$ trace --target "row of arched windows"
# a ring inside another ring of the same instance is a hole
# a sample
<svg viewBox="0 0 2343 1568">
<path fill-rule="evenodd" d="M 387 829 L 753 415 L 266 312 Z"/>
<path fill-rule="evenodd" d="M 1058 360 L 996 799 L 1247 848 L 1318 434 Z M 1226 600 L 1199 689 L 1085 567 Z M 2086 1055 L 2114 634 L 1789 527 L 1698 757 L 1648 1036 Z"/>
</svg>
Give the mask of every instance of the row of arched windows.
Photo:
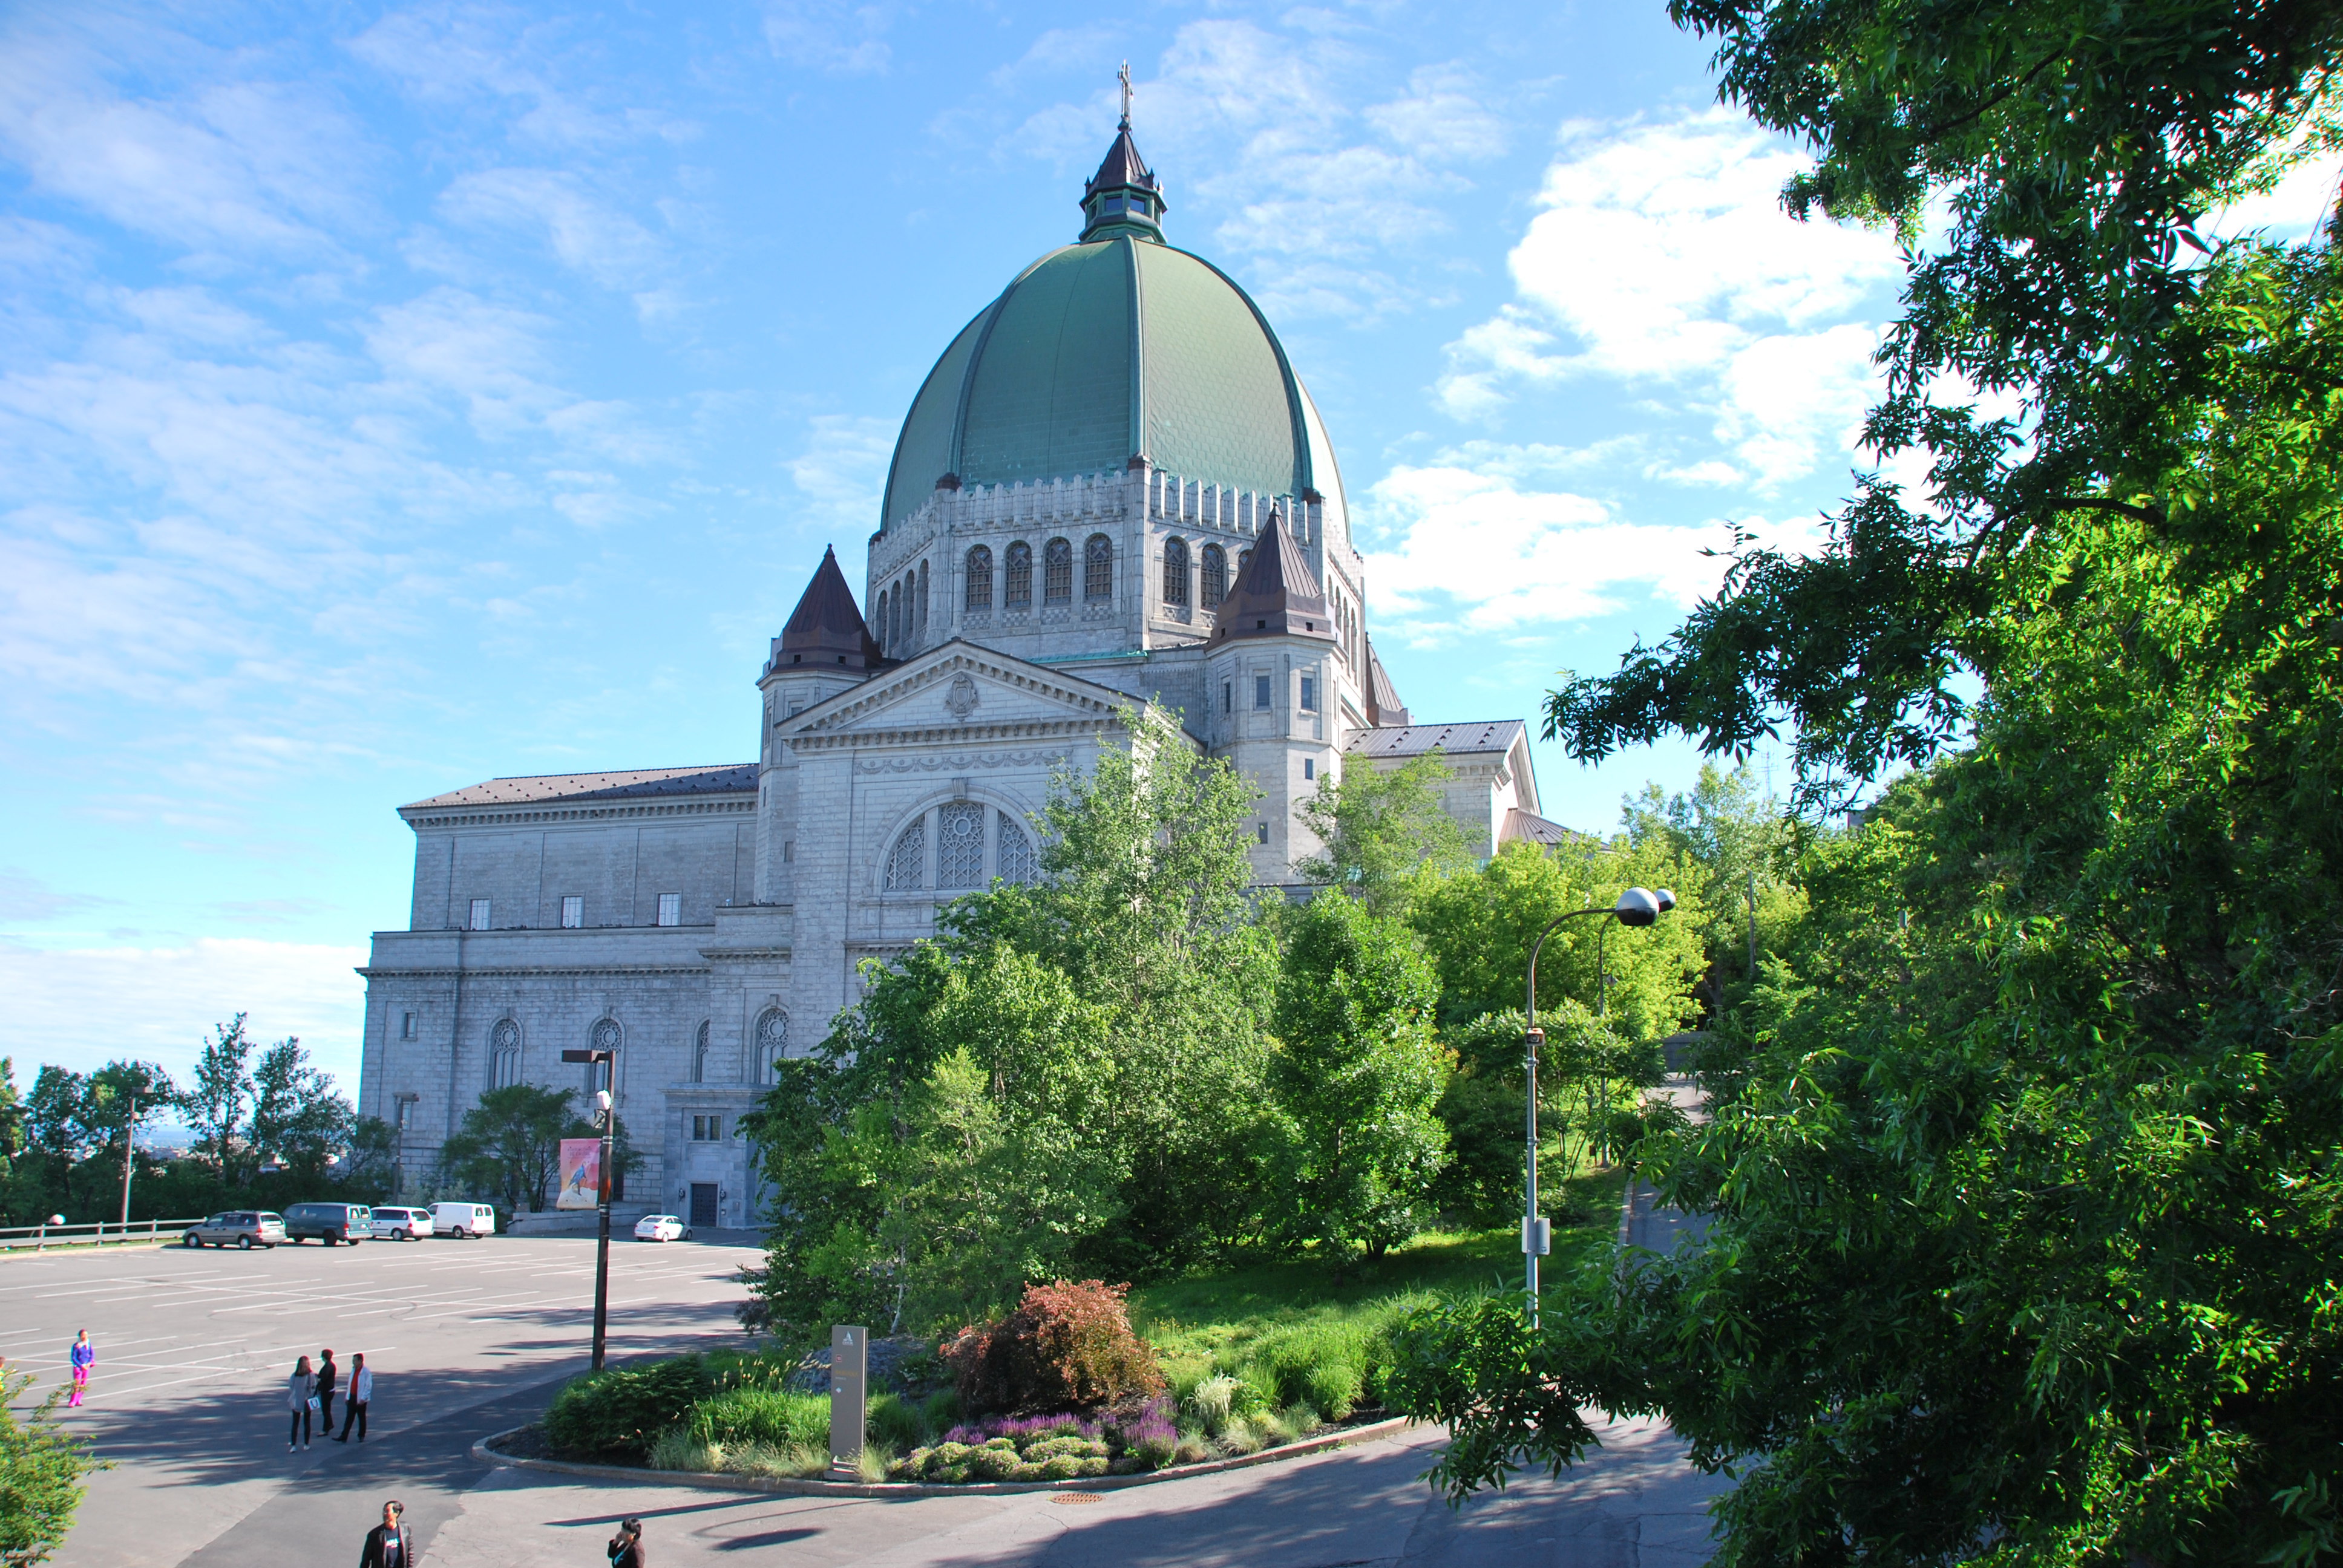
<svg viewBox="0 0 2343 1568">
<path fill-rule="evenodd" d="M 1008 611 L 1031 609 L 1034 598 L 1034 550 L 1028 541 L 1009 544 L 1002 555 L 1001 608 Z M 1071 540 L 1056 537 L 1042 546 L 1042 599 L 1045 606 L 1070 605 L 1073 598 L 1074 554 Z M 1113 545 L 1106 534 L 1092 534 L 1083 548 L 1083 598 L 1091 603 L 1113 598 Z M 994 608 L 995 556 L 989 546 L 971 547 L 966 558 L 964 608 L 970 612 L 988 612 Z"/>
<path fill-rule="evenodd" d="M 880 590 L 871 619 L 873 636 L 887 657 L 900 657 L 915 647 L 927 630 L 930 581 L 927 563 L 923 561 L 914 569 L 906 572 L 900 581 Z"/>
<path fill-rule="evenodd" d="M 1183 608 L 1191 604 L 1192 568 L 1189 546 L 1185 540 L 1175 537 L 1165 541 L 1163 562 L 1163 602 L 1168 608 Z M 1228 593 L 1230 582 L 1227 555 L 1220 545 L 1207 542 L 1199 552 L 1201 563 L 1200 608 L 1207 611 L 1217 610 Z"/>
<path fill-rule="evenodd" d="M 488 1090 L 507 1088 L 521 1082 L 522 1033 L 518 1020 L 508 1017 L 497 1020 L 488 1033 Z M 788 1014 L 777 1006 L 765 1009 L 758 1017 L 752 1030 L 755 1068 L 759 1082 L 774 1081 L 773 1064 L 786 1056 L 788 1044 Z M 703 1020 L 696 1030 L 690 1063 L 690 1082 L 708 1082 L 712 1022 Z M 617 1050 L 623 1041 L 624 1030 L 614 1018 L 599 1019 L 588 1030 L 588 1044 L 596 1050 Z M 586 1097 L 608 1085 L 608 1065 L 588 1064 Z"/>
</svg>

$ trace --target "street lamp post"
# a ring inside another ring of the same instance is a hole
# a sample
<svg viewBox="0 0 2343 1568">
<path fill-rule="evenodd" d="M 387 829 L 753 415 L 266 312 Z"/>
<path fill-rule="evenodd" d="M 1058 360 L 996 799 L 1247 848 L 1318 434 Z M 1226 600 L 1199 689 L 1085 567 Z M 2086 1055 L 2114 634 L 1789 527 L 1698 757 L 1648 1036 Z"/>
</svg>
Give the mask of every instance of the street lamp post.
<svg viewBox="0 0 2343 1568">
<path fill-rule="evenodd" d="M 1535 979 L 1537 960 L 1544 941 L 1567 920 L 1609 916 L 1628 926 L 1654 925 L 1659 915 L 1675 907 L 1672 891 L 1631 887 L 1609 908 L 1595 907 L 1566 912 L 1548 924 L 1534 940 L 1527 967 L 1524 1044 L 1527 1100 L 1525 1143 L 1525 1205 L 1521 1241 L 1525 1257 L 1525 1279 L 1532 1327 L 1539 1325 L 1540 1287 L 1540 1259 L 1550 1251 L 1550 1221 L 1538 1212 L 1539 1194 L 1537 1157 L 1538 1131 L 1537 1074 L 1544 1033 L 1536 1025 Z M 1604 991 L 1603 1012 L 1607 1018 L 1607 990 L 1598 960 L 1598 990 Z"/>
<path fill-rule="evenodd" d="M 596 1098 L 601 1121 L 598 1191 L 598 1231 L 590 1370 L 600 1371 L 605 1363 L 613 1137 L 614 1101 L 610 1086 L 615 1085 L 615 1050 L 604 1049 L 564 1050 L 562 1060 L 600 1064 L 609 1068 Z"/>
</svg>

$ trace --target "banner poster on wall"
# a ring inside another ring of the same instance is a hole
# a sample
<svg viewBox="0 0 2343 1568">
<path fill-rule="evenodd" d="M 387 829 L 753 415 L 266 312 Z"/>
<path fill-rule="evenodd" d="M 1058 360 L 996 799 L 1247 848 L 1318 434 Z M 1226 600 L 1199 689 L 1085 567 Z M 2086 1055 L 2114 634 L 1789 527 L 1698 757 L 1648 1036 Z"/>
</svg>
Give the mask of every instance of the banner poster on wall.
<svg viewBox="0 0 2343 1568">
<path fill-rule="evenodd" d="M 560 1185 L 555 1207 L 558 1210 L 594 1210 L 599 1206 L 601 1145 L 599 1139 L 565 1139 L 560 1141 Z"/>
</svg>

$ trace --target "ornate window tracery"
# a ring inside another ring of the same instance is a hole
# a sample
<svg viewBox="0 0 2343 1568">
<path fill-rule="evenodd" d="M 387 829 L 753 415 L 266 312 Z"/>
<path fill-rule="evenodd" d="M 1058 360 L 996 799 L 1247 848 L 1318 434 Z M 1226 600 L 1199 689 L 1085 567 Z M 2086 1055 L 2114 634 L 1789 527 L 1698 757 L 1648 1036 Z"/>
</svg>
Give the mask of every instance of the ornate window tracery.
<svg viewBox="0 0 2343 1568">
<path fill-rule="evenodd" d="M 1216 610 L 1227 595 L 1227 564 L 1225 551 L 1218 544 L 1206 544 L 1202 550 L 1202 586 L 1201 607 L 1207 610 Z"/>
<path fill-rule="evenodd" d="M 1014 609 L 1030 608 L 1032 599 L 1032 554 L 1031 545 L 1023 541 L 1016 541 L 1008 548 L 1005 563 L 1004 608 Z"/>
<path fill-rule="evenodd" d="M 989 611 L 992 606 L 992 553 L 989 547 L 978 545 L 967 552 L 964 607 L 967 611 Z"/>
<path fill-rule="evenodd" d="M 1038 869 L 1032 840 L 1021 824 L 1007 812 L 998 812 L 997 873 L 1001 880 L 1018 884 L 1030 883 L 1035 879 Z"/>
<path fill-rule="evenodd" d="M 1062 538 L 1050 539 L 1045 547 L 1044 563 L 1045 567 L 1044 604 L 1070 604 L 1071 600 L 1072 580 L 1072 552 L 1071 543 Z"/>
<path fill-rule="evenodd" d="M 924 887 L 926 846 L 924 818 L 912 821 L 897 839 L 887 864 L 885 881 L 887 890 L 912 890 Z"/>
<path fill-rule="evenodd" d="M 1162 599 L 1167 607 L 1184 608 L 1189 605 L 1189 548 L 1182 538 L 1172 538 L 1164 545 L 1162 576 Z"/>
<path fill-rule="evenodd" d="M 520 1029 L 516 1020 L 507 1018 L 498 1020 L 490 1030 L 490 1089 L 500 1089 L 511 1086 L 520 1081 Z"/>
<path fill-rule="evenodd" d="M 786 1056 L 788 1041 L 788 1014 L 779 1007 L 770 1007 L 761 1012 L 756 1021 L 755 1033 L 759 1060 L 759 1081 L 771 1082 L 777 1078 L 776 1066 Z"/>
<path fill-rule="evenodd" d="M 984 809 L 980 805 L 957 800 L 940 808 L 938 816 L 939 889 L 975 889 L 984 885 Z"/>
<path fill-rule="evenodd" d="M 691 1066 L 690 1081 L 697 1083 L 706 1083 L 708 1060 L 710 1046 L 711 1020 L 701 1020 L 697 1029 Z"/>
<path fill-rule="evenodd" d="M 1111 600 L 1113 591 L 1113 548 L 1111 541 L 1104 533 L 1091 535 L 1085 544 L 1085 578 L 1084 597 L 1087 601 Z"/>
</svg>

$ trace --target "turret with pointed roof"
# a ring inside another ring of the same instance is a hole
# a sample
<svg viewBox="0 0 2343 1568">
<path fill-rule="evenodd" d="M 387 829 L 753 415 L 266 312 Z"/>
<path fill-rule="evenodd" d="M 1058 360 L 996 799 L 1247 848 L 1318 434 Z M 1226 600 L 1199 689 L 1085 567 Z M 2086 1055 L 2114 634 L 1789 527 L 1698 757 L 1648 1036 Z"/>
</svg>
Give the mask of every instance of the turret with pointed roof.
<svg viewBox="0 0 2343 1568">
<path fill-rule="evenodd" d="M 831 551 L 829 548 L 774 648 L 774 667 L 815 665 L 858 669 L 876 668 L 881 661 L 881 651 L 872 637 Z"/>
<path fill-rule="evenodd" d="M 1335 641 L 1337 636 L 1322 590 L 1306 559 L 1284 527 L 1280 513 L 1274 510 L 1237 582 L 1220 606 L 1211 643 L 1215 647 L 1237 638 L 1300 636 Z"/>
<path fill-rule="evenodd" d="M 1165 208 L 1160 184 L 1137 151 L 1127 111 L 1120 123 L 1118 134 L 1098 170 L 1087 185 L 1081 204 L 1086 221 L 1079 243 L 1087 243 L 1122 235 L 1161 243 L 1161 217 Z"/>
</svg>

